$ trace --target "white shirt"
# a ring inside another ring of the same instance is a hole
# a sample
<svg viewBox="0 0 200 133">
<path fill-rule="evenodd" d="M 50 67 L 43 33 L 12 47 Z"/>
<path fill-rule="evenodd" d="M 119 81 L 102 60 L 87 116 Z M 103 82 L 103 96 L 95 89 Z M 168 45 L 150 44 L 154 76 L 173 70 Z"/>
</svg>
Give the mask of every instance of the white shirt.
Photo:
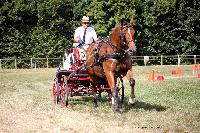
<svg viewBox="0 0 200 133">
<path fill-rule="evenodd" d="M 95 30 L 91 27 L 87 27 L 86 31 L 85 40 L 85 44 L 90 44 L 95 40 L 96 42 L 97 36 Z M 83 40 L 84 33 L 85 29 L 82 25 L 81 27 L 79 27 L 75 30 L 75 34 L 74 37 L 79 38 L 82 40 Z"/>
</svg>

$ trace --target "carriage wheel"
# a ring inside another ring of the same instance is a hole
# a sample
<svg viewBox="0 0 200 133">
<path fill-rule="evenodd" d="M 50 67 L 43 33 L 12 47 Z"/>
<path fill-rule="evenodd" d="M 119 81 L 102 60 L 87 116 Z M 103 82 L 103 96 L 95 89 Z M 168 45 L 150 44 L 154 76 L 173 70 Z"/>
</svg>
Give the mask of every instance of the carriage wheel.
<svg viewBox="0 0 200 133">
<path fill-rule="evenodd" d="M 65 89 L 66 93 L 65 98 L 65 106 L 68 106 L 68 100 L 69 94 L 69 90 L 67 82 L 67 78 L 65 76 L 64 80 L 65 86 L 66 84 Z"/>
<path fill-rule="evenodd" d="M 56 82 L 54 80 L 52 91 L 53 98 L 54 104 L 57 104 L 57 97 L 56 94 L 57 96 L 56 92 L 57 94 L 56 86 Z"/>
<path fill-rule="evenodd" d="M 60 93 L 60 87 L 58 82 L 58 78 L 56 77 L 55 81 L 56 79 L 56 99 L 55 97 L 56 101 L 55 103 L 58 104 L 60 100 L 60 96 L 61 98 Z"/>
<path fill-rule="evenodd" d="M 68 94 L 69 90 L 68 92 L 68 86 L 66 76 L 63 76 L 63 80 L 61 92 L 62 102 L 62 107 L 67 106 L 68 106 L 68 100 L 69 92 Z"/>
</svg>

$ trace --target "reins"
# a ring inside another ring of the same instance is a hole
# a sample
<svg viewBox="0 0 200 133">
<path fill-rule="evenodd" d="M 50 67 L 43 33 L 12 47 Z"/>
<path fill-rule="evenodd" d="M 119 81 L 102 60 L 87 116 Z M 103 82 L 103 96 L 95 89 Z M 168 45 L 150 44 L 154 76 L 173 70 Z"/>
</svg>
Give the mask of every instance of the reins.
<svg viewBox="0 0 200 133">
<path fill-rule="evenodd" d="M 99 58 L 102 59 L 107 58 L 120 59 L 126 57 L 128 53 L 127 50 L 125 50 L 114 45 L 111 40 L 110 37 L 111 36 L 109 36 L 107 41 L 104 43 L 110 46 L 113 50 L 114 51 L 115 51 L 114 48 L 115 50 L 116 48 L 116 52 L 111 53 L 113 54 L 105 54 L 101 57 Z"/>
</svg>

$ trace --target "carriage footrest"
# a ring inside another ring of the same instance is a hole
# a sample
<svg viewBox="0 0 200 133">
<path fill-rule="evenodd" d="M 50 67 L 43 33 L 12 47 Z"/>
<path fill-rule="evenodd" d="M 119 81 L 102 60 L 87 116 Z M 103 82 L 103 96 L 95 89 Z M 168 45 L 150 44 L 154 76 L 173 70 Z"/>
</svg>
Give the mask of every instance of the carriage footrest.
<svg viewBox="0 0 200 133">
<path fill-rule="evenodd" d="M 86 74 L 75 74 L 74 77 L 88 77 L 90 75 Z"/>
</svg>

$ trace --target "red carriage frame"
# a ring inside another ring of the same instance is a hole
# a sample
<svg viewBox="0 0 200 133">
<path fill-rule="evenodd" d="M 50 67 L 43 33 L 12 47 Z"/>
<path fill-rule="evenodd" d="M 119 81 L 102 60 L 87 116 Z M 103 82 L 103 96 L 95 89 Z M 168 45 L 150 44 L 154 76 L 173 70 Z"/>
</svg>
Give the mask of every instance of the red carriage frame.
<svg viewBox="0 0 200 133">
<path fill-rule="evenodd" d="M 80 55 L 78 51 L 78 48 L 73 48 L 74 55 L 76 60 L 72 65 L 70 69 L 66 70 L 67 69 L 57 69 L 56 76 L 54 79 L 52 90 L 53 100 L 55 105 L 60 103 L 61 101 L 61 106 L 63 107 L 68 106 L 69 101 L 69 97 L 78 96 L 93 96 L 93 92 L 92 94 L 93 89 L 91 87 L 90 78 L 87 72 L 87 68 L 86 70 L 84 66 L 85 60 L 80 60 Z M 105 80 L 106 81 L 101 81 L 101 86 L 99 87 L 97 87 L 97 93 L 100 98 L 102 92 L 107 92 L 110 100 L 111 98 L 111 89 L 108 85 L 107 81 Z M 121 95 L 120 99 L 121 103 L 123 103 L 124 97 L 124 89 L 123 80 L 121 77 L 118 82 L 118 87 L 121 91 Z"/>
</svg>

